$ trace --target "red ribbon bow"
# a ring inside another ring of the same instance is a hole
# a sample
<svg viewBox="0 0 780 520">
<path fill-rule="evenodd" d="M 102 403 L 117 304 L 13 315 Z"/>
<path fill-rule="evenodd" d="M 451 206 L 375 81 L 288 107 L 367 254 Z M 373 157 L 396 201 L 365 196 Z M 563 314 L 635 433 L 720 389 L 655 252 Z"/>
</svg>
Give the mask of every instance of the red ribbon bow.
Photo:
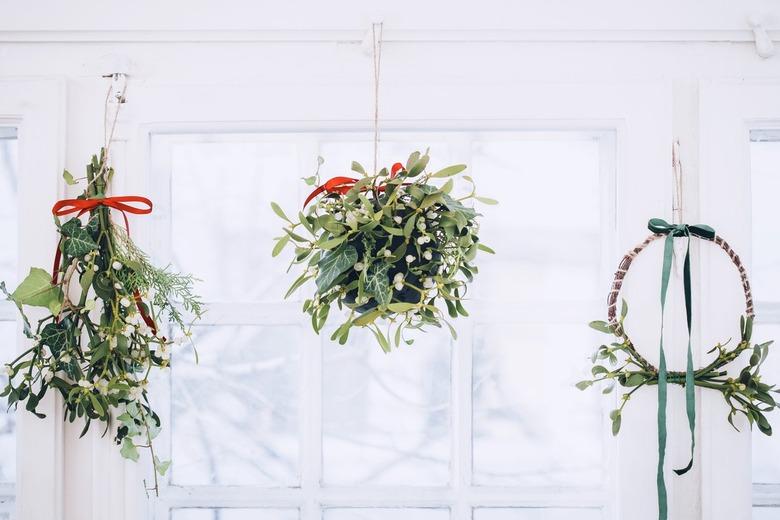
<svg viewBox="0 0 780 520">
<path fill-rule="evenodd" d="M 338 193 L 344 196 L 360 179 L 342 176 L 338 176 L 330 179 L 323 184 L 311 192 L 304 202 L 304 207 L 306 207 L 310 201 L 319 195 L 324 192 L 329 193 Z M 400 163 L 395 163 L 391 169 L 390 178 L 394 178 L 400 170 L 404 170 L 404 166 Z M 376 188 L 380 191 L 385 191 L 385 186 L 379 186 Z M 360 191 L 367 191 L 369 187 L 365 187 Z"/>
<path fill-rule="evenodd" d="M 126 213 L 139 214 L 151 214 L 153 207 L 152 202 L 147 198 L 139 196 L 118 196 L 112 197 L 89 199 L 67 199 L 61 200 L 55 203 L 52 209 L 52 213 L 56 216 L 63 216 L 75 213 L 80 216 L 89 211 L 101 206 L 112 208 L 121 211 L 123 216 L 126 228 L 129 234 L 129 223 Z M 139 207 L 127 203 L 139 203 L 147 207 Z"/>
<path fill-rule="evenodd" d="M 53 216 L 64 216 L 76 213 L 77 218 L 90 211 L 102 206 L 118 210 L 122 213 L 126 229 L 129 236 L 129 224 L 127 213 L 136 214 L 151 214 L 154 205 L 148 198 L 139 196 L 118 196 L 111 197 L 88 199 L 64 199 L 56 202 L 52 208 Z M 138 310 L 146 325 L 151 329 L 153 334 L 157 333 L 156 325 L 153 319 L 148 315 L 143 306 L 140 293 L 136 290 L 133 295 Z M 56 286 L 61 258 L 61 250 L 59 244 L 56 250 L 52 274 L 52 284 Z M 132 203 L 140 204 L 141 206 L 130 204 Z"/>
</svg>

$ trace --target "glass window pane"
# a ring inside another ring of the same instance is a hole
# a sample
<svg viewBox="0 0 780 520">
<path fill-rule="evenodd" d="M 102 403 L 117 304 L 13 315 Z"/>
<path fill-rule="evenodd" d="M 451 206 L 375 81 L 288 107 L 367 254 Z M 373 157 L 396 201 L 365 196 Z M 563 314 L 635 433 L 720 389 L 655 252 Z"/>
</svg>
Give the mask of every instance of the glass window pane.
<svg viewBox="0 0 780 520">
<path fill-rule="evenodd" d="M 777 520 L 780 516 L 780 507 L 753 507 L 752 512 L 752 520 Z"/>
<path fill-rule="evenodd" d="M 292 509 L 271 509 L 263 508 L 247 509 L 225 508 L 179 508 L 172 510 L 171 520 L 299 520 L 299 514 L 298 510 Z"/>
<path fill-rule="evenodd" d="M 601 210 L 600 199 L 600 145 L 597 139 L 572 136 L 560 139 L 524 138 L 519 135 L 474 142 L 472 164 L 479 194 L 500 200 L 496 206 L 480 206 L 479 211 L 484 214 L 480 239 L 496 250 L 498 255 L 483 255 L 480 259 L 480 273 L 474 286 L 475 294 L 481 299 L 496 301 L 592 300 L 599 290 Z"/>
<path fill-rule="evenodd" d="M 16 469 L 15 428 L 15 415 L 13 411 L 8 411 L 5 401 L 0 408 L 0 483 L 9 483 L 15 481 Z M 12 359 L 16 350 L 16 323 L 0 321 L 0 362 L 5 363 Z M 0 374 L 0 387 L 4 388 L 7 383 L 7 376 Z"/>
<path fill-rule="evenodd" d="M 3 247 L 0 247 L 0 281 L 4 281 L 9 290 L 17 285 L 17 276 L 17 182 L 18 142 L 16 136 L 16 128 L 0 127 L 0 222 L 3 232 Z"/>
<path fill-rule="evenodd" d="M 479 508 L 474 511 L 474 520 L 602 520 L 602 513 L 600 509 L 580 508 L 543 508 Z"/>
<path fill-rule="evenodd" d="M 323 520 L 395 520 L 402 518 L 405 520 L 448 520 L 450 516 L 448 509 L 418 508 L 329 508 L 324 511 Z"/>
<path fill-rule="evenodd" d="M 432 485 L 446 484 L 449 476 L 450 374 L 451 353 L 449 335 L 439 331 L 415 335 L 415 344 L 384 354 L 369 331 L 354 331 L 345 347 L 329 343 L 324 346 L 323 375 L 323 443 L 324 479 L 327 484 Z"/>
<path fill-rule="evenodd" d="M 543 485 L 598 486 L 602 480 L 602 427 L 600 409 L 600 392 L 579 392 L 572 383 L 581 375 L 582 365 L 590 352 L 590 333 L 585 325 L 501 325 L 479 326 L 475 331 L 474 359 L 473 363 L 474 483 L 478 485 L 512 485 L 535 486 Z M 561 355 L 559 345 L 566 345 L 566 355 Z"/>
<path fill-rule="evenodd" d="M 753 247 L 751 275 L 754 296 L 757 302 L 757 322 L 753 336 L 756 341 L 780 340 L 780 243 L 776 238 L 775 226 L 780 216 L 780 209 L 775 202 L 780 192 L 780 131 L 757 131 L 751 133 L 751 141 L 752 243 Z M 780 449 L 774 437 L 766 437 L 755 428 L 753 432 L 753 483 L 780 483 Z M 780 381 L 780 354 L 773 346 L 766 361 L 760 370 L 768 382 Z M 754 518 L 768 518 L 777 513 L 767 508 L 756 508 L 754 512 Z M 771 512 L 771 516 L 759 516 Z"/>
<path fill-rule="evenodd" d="M 293 277 L 284 274 L 289 260 L 270 257 L 271 240 L 280 233 L 281 220 L 272 213 L 269 202 L 274 201 L 290 211 L 300 204 L 298 194 L 302 173 L 299 168 L 299 146 L 294 142 L 236 142 L 175 143 L 172 148 L 171 165 L 171 248 L 174 262 L 178 269 L 203 279 L 197 288 L 207 301 L 281 301 Z"/>
<path fill-rule="evenodd" d="M 194 328 L 199 360 L 197 365 L 191 348 L 184 348 L 175 354 L 172 370 L 172 482 L 181 485 L 238 485 L 293 486 L 299 482 L 299 440 L 300 328 L 296 326 L 202 326 Z"/>
<path fill-rule="evenodd" d="M 757 302 L 780 302 L 780 242 L 777 238 L 776 226 L 780 219 L 780 207 L 777 203 L 777 199 L 780 194 L 780 132 L 775 133 L 776 140 L 751 141 L 751 183 L 753 216 L 752 221 L 753 250 L 752 259 L 752 279 L 754 296 Z"/>
</svg>

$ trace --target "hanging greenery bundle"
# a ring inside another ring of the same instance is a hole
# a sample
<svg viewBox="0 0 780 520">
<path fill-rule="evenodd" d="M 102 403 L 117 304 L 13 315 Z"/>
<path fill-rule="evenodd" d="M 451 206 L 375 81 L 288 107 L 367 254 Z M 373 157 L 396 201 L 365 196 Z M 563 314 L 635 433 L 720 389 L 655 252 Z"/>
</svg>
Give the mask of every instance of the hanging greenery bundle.
<svg viewBox="0 0 780 520">
<path fill-rule="evenodd" d="M 608 321 L 596 321 L 589 323 L 592 328 L 616 338 L 611 343 L 601 345 L 592 356 L 592 378 L 577 383 L 577 387 L 583 391 L 596 383 L 607 382 L 602 393 L 611 393 L 617 384 L 630 389 L 622 395 L 619 407 L 610 413 L 613 436 L 620 432 L 623 410 L 633 394 L 644 386 L 658 386 L 658 490 L 659 518 L 665 520 L 668 514 L 666 488 L 663 476 L 667 430 L 666 419 L 667 385 L 676 384 L 685 387 L 687 415 L 690 433 L 691 458 L 686 467 L 674 470 L 680 476 L 692 468 L 695 443 L 695 386 L 720 392 L 729 408 L 727 420 L 736 429 L 734 417 L 741 413 L 746 417 L 750 426 L 756 425 L 763 434 L 772 435 L 772 428 L 765 414 L 774 410 L 777 405 L 772 393 L 780 392 L 763 380 L 759 369 L 767 357 L 772 341 L 753 343 L 752 336 L 754 313 L 750 282 L 740 259 L 727 242 L 706 225 L 669 224 L 661 219 L 650 219 L 648 226 L 653 234 L 624 256 L 615 275 L 608 298 Z M 745 315 L 740 318 L 740 340 L 732 346 L 719 343 L 708 352 L 716 357 L 699 369 L 694 368 L 691 344 L 692 308 L 690 253 L 691 237 L 715 244 L 729 256 L 740 275 L 746 303 Z M 624 321 L 628 312 L 628 305 L 623 300 L 619 316 L 617 307 L 623 282 L 633 261 L 649 244 L 658 239 L 665 239 L 661 281 L 661 307 L 660 362 L 657 368 L 642 356 L 624 328 Z M 685 372 L 667 371 L 664 347 L 663 316 L 674 253 L 673 238 L 684 238 L 687 242 L 683 271 L 683 281 L 688 332 L 687 365 Z M 735 376 L 730 375 L 729 368 L 744 353 L 749 355 L 747 363 Z"/>
<path fill-rule="evenodd" d="M 360 164 L 353 162 L 352 170 L 360 174 L 361 178 L 335 177 L 320 185 L 317 174 L 305 180 L 309 185 L 318 185 L 303 206 L 323 194 L 305 213 L 299 211 L 295 219 L 290 219 L 276 203 L 272 203 L 273 210 L 285 223 L 282 236 L 278 237 L 272 254 L 277 257 L 289 243 L 294 247 L 292 265 L 304 264 L 307 268 L 292 284 L 286 296 L 313 280 L 315 287 L 314 297 L 304 301 L 303 310 L 310 315 L 313 328 L 318 333 L 324 327 L 333 305 L 350 310 L 347 317 L 330 338 L 344 345 L 352 327 L 368 327 L 384 351 L 403 342 L 412 343 L 403 333 L 408 329 L 421 329 L 425 326 L 448 326 L 452 335 L 457 335 L 437 303 L 443 300 L 448 317 L 468 316 L 463 304 L 467 285 L 478 271 L 474 261 L 479 251 L 493 253 L 492 249 L 479 241 L 478 213 L 463 202 L 473 199 L 486 204 L 495 204 L 495 200 L 476 196 L 472 177 L 464 175 L 460 178 L 471 184 L 470 194 L 459 198 L 451 196 L 456 176 L 465 171 L 466 165 L 454 165 L 435 172 L 426 171 L 429 160 L 428 153 L 413 152 L 405 164 L 396 163 L 389 171 L 385 168 L 374 175 L 368 175 Z M 380 319 L 386 319 L 386 330 L 380 324 Z"/>
<path fill-rule="evenodd" d="M 35 267 L 10 295 L 2 282 L 0 288 L 18 307 L 24 323 L 24 333 L 34 344 L 5 367 L 9 381 L 2 394 L 14 408 L 20 404 L 39 417 L 38 404 L 50 389 L 62 395 L 65 416 L 70 423 L 81 417 L 85 420 L 82 437 L 94 420 L 105 424 L 104 434 L 115 423 L 115 438 L 123 457 L 133 460 L 139 459 L 139 448 L 149 448 L 154 466 L 155 482 L 153 490 L 157 492 L 157 474 L 165 474 L 170 462 L 159 459 L 154 453 L 152 441 L 161 429 L 160 419 L 151 406 L 147 394 L 147 386 L 152 369 L 169 367 L 172 347 L 190 335 L 189 317 L 199 319 L 203 312 L 202 302 L 193 292 L 194 278 L 154 266 L 130 238 L 126 213 L 149 214 L 153 204 L 146 198 L 133 196 L 107 197 L 106 192 L 114 172 L 107 164 L 105 150 L 87 165 L 87 188 L 79 198 L 59 201 L 52 210 L 56 217 L 75 215 L 63 222 L 55 218 L 60 236 L 52 275 Z M 171 342 L 155 325 L 162 318 L 181 329 L 182 337 Z M 32 327 L 23 306 L 46 308 L 49 312 Z M 125 228 L 115 225 L 110 218 L 110 208 L 122 212 Z M 69 185 L 78 182 L 66 171 L 64 176 Z"/>
</svg>

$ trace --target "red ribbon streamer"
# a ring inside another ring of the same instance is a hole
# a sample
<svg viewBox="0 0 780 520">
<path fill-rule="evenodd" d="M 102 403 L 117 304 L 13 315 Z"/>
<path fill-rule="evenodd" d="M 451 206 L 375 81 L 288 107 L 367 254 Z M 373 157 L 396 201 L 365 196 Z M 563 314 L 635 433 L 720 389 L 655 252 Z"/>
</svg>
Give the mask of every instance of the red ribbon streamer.
<svg viewBox="0 0 780 520">
<path fill-rule="evenodd" d="M 112 197 L 89 199 L 64 199 L 56 202 L 52 208 L 53 216 L 64 216 L 76 213 L 78 217 L 99 207 L 106 207 L 119 210 L 122 214 L 128 235 L 130 234 L 127 213 L 142 215 L 151 213 L 153 208 L 151 200 L 145 197 L 137 196 L 118 196 Z M 147 313 L 143 307 L 140 293 L 135 289 L 133 296 L 140 315 L 153 334 L 157 333 L 156 323 Z M 58 244 L 55 255 L 52 273 L 52 284 L 56 286 L 61 259 L 61 250 Z"/>
<path fill-rule="evenodd" d="M 360 179 L 350 177 L 338 176 L 330 179 L 323 184 L 319 186 L 309 194 L 304 203 L 304 208 L 312 200 L 323 192 L 330 193 L 336 193 L 345 195 Z M 395 163 L 391 169 L 390 178 L 394 178 L 400 171 L 404 170 L 404 166 L 400 163 Z M 385 186 L 379 186 L 376 188 L 380 191 L 385 191 Z M 369 187 L 364 187 L 361 191 L 367 191 Z"/>
</svg>

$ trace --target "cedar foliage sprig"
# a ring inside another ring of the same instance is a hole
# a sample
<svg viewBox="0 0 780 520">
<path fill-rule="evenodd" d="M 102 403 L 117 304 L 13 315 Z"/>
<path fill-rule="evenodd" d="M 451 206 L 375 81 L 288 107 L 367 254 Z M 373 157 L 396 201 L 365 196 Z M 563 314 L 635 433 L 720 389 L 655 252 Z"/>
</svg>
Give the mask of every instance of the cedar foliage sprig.
<svg viewBox="0 0 780 520">
<path fill-rule="evenodd" d="M 154 453 L 153 441 L 160 431 L 161 421 L 149 402 L 147 387 L 152 369 L 169 367 L 172 347 L 190 336 L 190 324 L 185 321 L 180 306 L 196 321 L 204 313 L 203 305 L 193 290 L 194 278 L 155 267 L 120 227 L 112 224 L 107 206 L 98 206 L 90 211 L 85 223 L 77 216 L 62 222 L 56 219 L 61 257 L 59 271 L 52 276 L 44 269 L 34 268 L 10 295 L 2 282 L 0 290 L 19 307 L 26 337 L 34 344 L 4 367 L 9 380 L 1 395 L 7 397 L 9 406 L 15 408 L 20 404 L 39 417 L 45 416 L 36 409 L 48 391 L 56 391 L 62 396 L 65 420 L 84 420 L 83 437 L 94 420 L 105 424 L 103 435 L 115 424 L 114 438 L 123 457 L 138 461 L 140 448 L 149 449 L 154 469 L 154 485 L 148 489 L 158 492 L 157 475 L 167 471 L 171 461 L 162 461 Z M 106 165 L 105 150 L 87 165 L 87 186 L 80 199 L 104 198 L 114 170 Z M 144 314 L 159 323 L 162 310 L 183 335 L 172 341 L 147 323 Z M 49 313 L 32 328 L 23 306 L 46 308 Z M 67 170 L 63 176 L 68 184 L 77 184 Z"/>
<path fill-rule="evenodd" d="M 272 209 L 284 222 L 283 234 L 277 238 L 272 253 L 276 257 L 290 244 L 294 249 L 290 266 L 301 265 L 306 269 L 292 284 L 286 297 L 313 281 L 315 288 L 313 297 L 305 300 L 303 310 L 310 315 L 313 329 L 318 333 L 325 325 L 333 307 L 350 311 L 346 320 L 336 328 L 330 339 L 345 344 L 353 327 L 369 328 L 384 351 L 414 341 L 405 335 L 407 330 L 446 325 L 454 338 L 457 334 L 446 318 L 469 315 L 463 305 L 468 285 L 479 271 L 474 261 L 479 251 L 493 253 L 492 249 L 480 242 L 477 210 L 463 203 L 475 200 L 485 204 L 496 204 L 494 200 L 476 195 L 473 178 L 465 174 L 459 177 L 471 186 L 467 195 L 457 198 L 452 195 L 456 177 L 465 170 L 466 165 L 453 165 L 434 172 L 427 171 L 429 154 L 413 152 L 404 165 L 398 164 L 390 171 L 385 168 L 371 176 L 358 162 L 352 162 L 352 170 L 361 176 L 350 189 L 341 192 L 327 192 L 304 212 L 299 210 L 294 218 L 289 218 L 278 204 L 272 202 Z M 308 185 L 319 185 L 319 174 L 305 179 Z"/>
</svg>

